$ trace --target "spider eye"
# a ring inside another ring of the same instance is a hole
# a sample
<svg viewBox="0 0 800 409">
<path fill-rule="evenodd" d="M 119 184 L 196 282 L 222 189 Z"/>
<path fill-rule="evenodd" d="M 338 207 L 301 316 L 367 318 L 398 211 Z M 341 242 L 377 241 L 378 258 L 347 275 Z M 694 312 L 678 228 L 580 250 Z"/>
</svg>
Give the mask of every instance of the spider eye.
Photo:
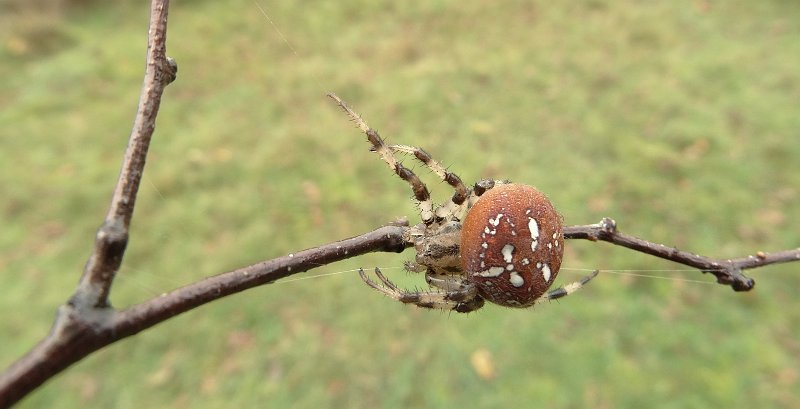
<svg viewBox="0 0 800 409">
<path fill-rule="evenodd" d="M 554 281 L 559 270 L 563 256 L 563 227 L 561 217 L 544 194 L 532 186 L 517 184 L 503 184 L 486 191 L 469 211 L 463 223 L 460 246 L 462 267 L 469 280 L 475 282 L 482 297 L 496 304 L 513 307 L 527 307 L 544 294 Z"/>
</svg>

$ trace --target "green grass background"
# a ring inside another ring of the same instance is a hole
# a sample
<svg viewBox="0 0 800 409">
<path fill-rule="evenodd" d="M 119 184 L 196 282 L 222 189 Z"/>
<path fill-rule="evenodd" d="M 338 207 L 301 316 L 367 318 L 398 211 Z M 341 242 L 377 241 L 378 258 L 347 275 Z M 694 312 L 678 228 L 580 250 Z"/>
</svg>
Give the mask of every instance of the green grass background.
<svg viewBox="0 0 800 409">
<path fill-rule="evenodd" d="M 775 0 L 743 2 L 671 1 L 486 2 L 443 0 L 424 2 L 259 1 L 283 34 L 279 35 L 251 0 L 174 2 L 170 14 L 168 52 L 179 64 L 178 80 L 166 90 L 133 223 L 132 239 L 113 292 L 114 306 L 124 307 L 213 274 L 366 231 L 404 214 L 416 220 L 408 189 L 369 151 L 363 136 L 324 95 L 335 90 L 392 142 L 423 146 L 466 180 L 504 178 L 532 184 L 547 192 L 569 224 L 591 223 L 610 215 L 626 232 L 703 254 L 728 258 L 800 245 L 800 3 Z M 576 296 L 529 311 L 490 306 L 469 316 L 422 310 L 390 301 L 364 286 L 354 272 L 261 287 L 207 305 L 98 352 L 64 372 L 28 397 L 19 407 L 211 408 L 234 407 L 352 408 L 479 407 L 616 408 L 800 408 L 800 276 L 797 264 L 753 270 L 756 290 L 740 294 L 718 285 L 604 273 Z M 48 331 L 56 308 L 72 293 L 108 204 L 134 114 L 142 77 L 149 6 L 144 1 L 104 2 L 56 0 L 29 2 L 9 0 L 0 12 L 0 334 L 0 367 L 12 363 Z M 572 269 L 652 270 L 682 267 L 600 243 L 568 242 L 565 266 Z M 404 287 L 423 286 L 423 278 L 396 270 L 413 252 L 398 255 L 376 254 L 326 266 L 307 275 L 381 266 Z M 470 361 L 475 354 L 489 357 L 495 376 L 484 377 Z M 690 271 L 659 273 L 684 280 L 713 281 L 711 277 Z M 441 201 L 449 190 L 416 165 Z M 584 272 L 567 269 L 560 274 L 560 283 L 578 279 Z"/>
</svg>

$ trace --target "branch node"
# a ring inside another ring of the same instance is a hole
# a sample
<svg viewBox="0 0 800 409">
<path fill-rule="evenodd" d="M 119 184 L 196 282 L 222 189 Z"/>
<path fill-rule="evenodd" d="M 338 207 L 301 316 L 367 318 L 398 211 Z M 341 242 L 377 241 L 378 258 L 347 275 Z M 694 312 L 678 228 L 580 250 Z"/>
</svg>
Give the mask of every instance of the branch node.
<svg viewBox="0 0 800 409">
<path fill-rule="evenodd" d="M 608 217 L 604 217 L 597 223 L 592 225 L 588 225 L 589 229 L 587 233 L 585 238 L 591 241 L 597 241 L 603 238 L 607 240 L 611 237 L 617 232 L 617 226 L 616 221 Z"/>
<path fill-rule="evenodd" d="M 160 64 L 159 69 L 161 73 L 160 79 L 163 86 L 166 86 L 175 81 L 177 77 L 178 67 L 177 62 L 172 58 L 167 56 L 164 61 L 164 63 Z"/>
<path fill-rule="evenodd" d="M 606 217 L 605 217 L 599 222 L 600 227 L 603 232 L 608 234 L 612 234 L 616 233 L 617 229 L 617 225 L 616 221 L 610 218 Z"/>
<path fill-rule="evenodd" d="M 98 231 L 96 235 L 96 245 L 99 261 L 105 265 L 110 266 L 115 271 L 121 263 L 121 260 L 127 245 L 129 236 L 128 229 L 123 225 L 122 220 L 115 218 L 104 223 Z"/>
<path fill-rule="evenodd" d="M 751 278 L 747 277 L 742 274 L 742 270 L 737 268 L 731 271 L 730 272 L 732 279 L 730 285 L 732 289 L 736 292 L 744 292 L 749 291 L 753 289 L 755 285 L 755 281 Z"/>
<path fill-rule="evenodd" d="M 94 250 L 87 263 L 75 294 L 71 297 L 68 303 L 78 308 L 88 307 L 93 308 L 106 308 L 110 306 L 108 299 L 111 285 L 115 275 L 119 269 L 128 241 L 129 234 L 122 218 L 113 218 L 105 221 L 103 225 L 97 231 Z"/>
</svg>

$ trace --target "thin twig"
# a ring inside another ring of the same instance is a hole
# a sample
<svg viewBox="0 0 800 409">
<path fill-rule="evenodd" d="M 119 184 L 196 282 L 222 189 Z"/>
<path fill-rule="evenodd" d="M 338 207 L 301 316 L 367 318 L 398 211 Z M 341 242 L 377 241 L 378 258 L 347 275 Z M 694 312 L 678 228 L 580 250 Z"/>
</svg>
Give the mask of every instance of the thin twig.
<svg viewBox="0 0 800 409">
<path fill-rule="evenodd" d="M 174 61 L 166 56 L 166 37 L 169 0 L 153 0 L 151 7 L 151 16 L 147 50 L 145 76 L 140 96 L 138 109 L 117 183 L 106 218 L 96 234 L 94 249 L 88 260 L 76 291 L 69 303 L 77 307 L 108 307 L 108 298 L 113 280 L 121 264 L 127 243 L 129 228 L 150 142 L 154 131 L 156 118 L 164 88 L 176 79 L 177 67 Z"/>
<path fill-rule="evenodd" d="M 731 286 L 734 291 L 748 291 L 754 288 L 755 284 L 754 280 L 742 274 L 742 270 L 755 268 L 773 264 L 800 261 L 800 248 L 772 253 L 758 252 L 754 255 L 729 259 L 714 259 L 641 239 L 619 232 L 615 220 L 608 218 L 603 218 L 598 224 L 566 227 L 564 233 L 565 239 L 584 239 L 592 241 L 605 241 L 620 246 L 699 269 L 702 273 L 710 273 L 716 276 L 718 283 Z"/>
</svg>

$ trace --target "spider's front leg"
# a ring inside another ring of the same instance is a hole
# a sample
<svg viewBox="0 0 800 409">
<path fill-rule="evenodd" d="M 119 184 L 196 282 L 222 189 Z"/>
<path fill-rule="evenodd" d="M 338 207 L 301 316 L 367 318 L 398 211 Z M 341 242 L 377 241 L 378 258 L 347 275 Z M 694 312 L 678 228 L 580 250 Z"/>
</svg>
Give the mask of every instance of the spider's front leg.
<svg viewBox="0 0 800 409">
<path fill-rule="evenodd" d="M 363 281 L 368 285 L 388 297 L 407 304 L 413 304 L 423 308 L 449 310 L 465 313 L 480 309 L 484 304 L 484 300 L 477 293 L 477 288 L 470 283 L 462 283 L 459 288 L 448 291 L 438 292 L 412 292 L 401 290 L 384 275 L 379 268 L 375 268 L 375 273 L 381 283 L 376 283 L 367 276 L 363 269 L 358 270 Z"/>
</svg>

